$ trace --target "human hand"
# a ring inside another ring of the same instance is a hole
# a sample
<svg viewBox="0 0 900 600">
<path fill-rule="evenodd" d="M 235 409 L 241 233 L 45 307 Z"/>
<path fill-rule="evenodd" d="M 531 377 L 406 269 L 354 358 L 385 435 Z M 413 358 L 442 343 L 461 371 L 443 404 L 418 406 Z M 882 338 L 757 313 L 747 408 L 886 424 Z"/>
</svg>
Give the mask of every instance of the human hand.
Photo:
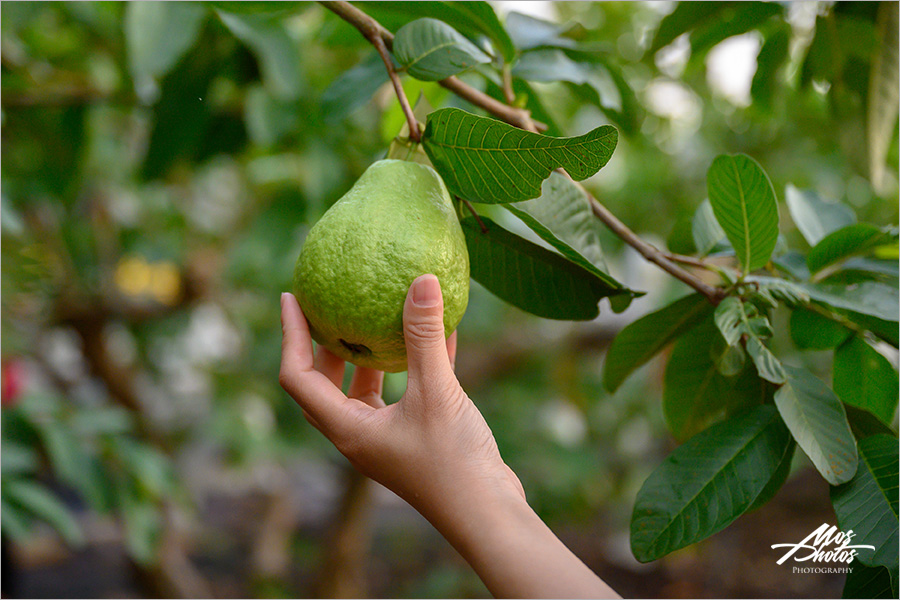
<svg viewBox="0 0 900 600">
<path fill-rule="evenodd" d="M 524 492 L 518 479 L 501 458 L 491 430 L 454 375 L 452 364 L 455 357 L 456 334 L 444 339 L 442 295 L 437 277 L 425 274 L 413 281 L 405 302 L 403 320 L 408 360 L 408 390 L 398 402 L 387 407 L 382 398 L 383 372 L 356 366 L 347 394 L 341 392 L 345 362 L 320 345 L 314 359 L 308 325 L 294 296 L 286 293 L 281 298 L 283 337 L 280 383 L 302 408 L 306 419 L 336 446 L 360 472 L 391 489 L 431 520 L 454 518 L 453 512 L 466 510 L 466 504 L 483 497 L 514 496 L 524 500 Z"/>
</svg>

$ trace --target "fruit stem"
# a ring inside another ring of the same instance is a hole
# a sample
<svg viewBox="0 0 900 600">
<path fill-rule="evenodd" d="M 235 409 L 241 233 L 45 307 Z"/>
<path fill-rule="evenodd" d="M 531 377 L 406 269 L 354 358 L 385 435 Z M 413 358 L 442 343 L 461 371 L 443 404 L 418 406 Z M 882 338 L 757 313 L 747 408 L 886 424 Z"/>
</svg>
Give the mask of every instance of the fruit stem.
<svg viewBox="0 0 900 600">
<path fill-rule="evenodd" d="M 479 225 L 482 232 L 484 234 L 488 233 L 488 229 L 475 210 L 471 203 L 467 199 L 456 196 L 457 199 L 464 203 L 464 204 L 475 219 Z"/>
<path fill-rule="evenodd" d="M 368 38 L 379 53 L 384 63 L 401 107 L 409 126 L 409 137 L 412 142 L 417 143 L 421 143 L 421 133 L 416 119 L 411 106 L 407 98 L 401 82 L 393 66 L 393 62 L 383 39 L 381 35 L 375 33 Z"/>
</svg>

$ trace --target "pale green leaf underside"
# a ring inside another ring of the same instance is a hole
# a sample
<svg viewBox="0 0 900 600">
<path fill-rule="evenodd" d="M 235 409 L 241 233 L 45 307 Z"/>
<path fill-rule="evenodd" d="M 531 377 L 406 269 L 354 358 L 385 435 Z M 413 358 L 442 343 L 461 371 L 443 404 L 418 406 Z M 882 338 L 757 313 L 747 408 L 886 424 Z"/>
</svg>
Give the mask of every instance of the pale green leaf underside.
<svg viewBox="0 0 900 600">
<path fill-rule="evenodd" d="M 715 159 L 707 174 L 709 200 L 716 218 L 735 250 L 737 256 L 747 272 L 763 267 L 768 261 L 776 245 L 778 234 L 778 215 L 775 194 L 770 181 L 761 167 L 747 155 L 733 155 L 721 155 Z"/>
<path fill-rule="evenodd" d="M 617 143 L 617 129 L 606 124 L 581 136 L 566 138 L 551 137 L 525 131 L 493 119 L 477 116 L 456 108 L 444 108 L 429 115 L 424 136 L 425 150 L 452 193 L 474 202 L 495 203 L 517 202 L 540 197 L 542 183 L 555 168 L 564 168 L 577 182 L 594 174 L 609 161 Z"/>
<path fill-rule="evenodd" d="M 393 53 L 398 62 L 404 67 L 411 76 L 424 81 L 437 81 L 459 73 L 478 64 L 490 62 L 490 58 L 476 46 L 450 26 L 440 20 L 429 18 L 421 18 L 406 24 L 396 32 L 393 47 Z"/>
<path fill-rule="evenodd" d="M 202 4 L 198 2 L 174 2 L 146 1 L 126 4 L 124 24 L 130 70 L 137 79 L 163 76 L 176 64 L 178 60 L 195 42 L 207 14 Z"/>
<path fill-rule="evenodd" d="M 693 217 L 691 226 L 692 236 L 699 256 L 706 256 L 714 249 L 717 244 L 725 238 L 725 232 L 716 220 L 709 199 L 703 201 Z"/>
<path fill-rule="evenodd" d="M 754 505 L 783 464 L 785 455 L 792 451 L 791 437 L 772 405 L 763 405 L 711 427 L 679 447 L 648 477 L 637 496 L 631 524 L 631 545 L 635 557 L 642 562 L 654 560 L 668 553 L 701 540 L 721 530 Z"/>
<path fill-rule="evenodd" d="M 554 172 L 542 185 L 542 195 L 536 199 L 515 203 L 505 204 L 504 207 L 521 219 L 546 242 L 573 262 L 592 272 L 601 279 L 609 278 L 600 242 L 598 228 L 599 222 L 593 215 L 589 200 L 575 184 L 562 174 Z"/>
<path fill-rule="evenodd" d="M 798 189 L 792 185 L 786 185 L 785 200 L 794 223 L 810 246 L 814 246 L 829 234 L 841 228 L 856 222 L 856 217 L 852 209 L 845 205 L 826 202 L 820 199 L 814 191 Z"/>
<path fill-rule="evenodd" d="M 806 369 L 784 366 L 788 379 L 775 394 L 775 404 L 796 441 L 825 479 L 834 486 L 849 481 L 856 472 L 857 454 L 855 443 L 843 406 L 832 390 Z"/>
<path fill-rule="evenodd" d="M 726 343 L 732 346 L 738 343 L 742 336 L 746 336 L 746 349 L 754 363 L 761 378 L 776 384 L 784 383 L 786 376 L 780 362 L 766 346 L 761 338 L 760 332 L 753 326 L 747 311 L 747 307 L 740 298 L 732 296 L 722 301 L 716 309 L 715 316 L 715 322 Z M 768 321 L 763 317 L 755 317 L 763 320 L 768 329 Z M 772 331 L 768 331 L 765 336 L 770 336 Z"/>
</svg>

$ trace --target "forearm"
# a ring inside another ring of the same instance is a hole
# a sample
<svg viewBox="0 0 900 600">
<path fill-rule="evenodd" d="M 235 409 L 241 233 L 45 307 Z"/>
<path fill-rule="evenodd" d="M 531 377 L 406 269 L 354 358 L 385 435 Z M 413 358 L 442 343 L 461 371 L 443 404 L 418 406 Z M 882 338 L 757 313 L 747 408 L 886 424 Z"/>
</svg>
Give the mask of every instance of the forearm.
<svg viewBox="0 0 900 600">
<path fill-rule="evenodd" d="M 435 507 L 421 507 L 420 511 L 460 553 L 473 568 L 494 596 L 505 598 L 618 598 L 617 594 L 598 577 L 562 543 L 517 493 L 496 492 L 468 498 L 458 493 L 454 494 L 454 499 Z"/>
</svg>

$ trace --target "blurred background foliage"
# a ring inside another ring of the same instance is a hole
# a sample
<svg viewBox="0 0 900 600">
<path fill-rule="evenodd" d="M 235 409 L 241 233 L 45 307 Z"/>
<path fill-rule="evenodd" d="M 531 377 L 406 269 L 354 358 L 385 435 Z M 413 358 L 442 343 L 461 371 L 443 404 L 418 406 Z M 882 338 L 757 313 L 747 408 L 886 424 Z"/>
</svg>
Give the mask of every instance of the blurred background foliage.
<svg viewBox="0 0 900 600">
<path fill-rule="evenodd" d="M 0 8 L 2 32 L 2 516 L 4 596 L 415 596 L 482 597 L 488 593 L 451 548 L 400 500 L 349 475 L 345 460 L 309 426 L 276 381 L 281 346 L 277 294 L 289 289 L 293 265 L 308 228 L 386 148 L 404 122 L 377 55 L 357 31 L 315 3 L 4 2 Z M 576 135 L 607 122 L 622 132 L 614 159 L 586 185 L 624 222 L 657 246 L 688 244 L 690 219 L 705 196 L 707 167 L 718 153 L 746 152 L 767 169 L 779 197 L 783 235 L 803 247 L 782 200 L 787 183 L 852 207 L 863 222 L 897 223 L 897 112 L 884 115 L 870 75 L 885 51 L 897 51 L 896 26 L 884 27 L 885 3 L 493 2 L 521 54 L 513 69 L 515 98 L 557 135 Z M 460 328 L 459 377 L 493 429 L 504 458 L 520 476 L 532 505 L 594 569 L 625 596 L 826 596 L 840 593 L 840 576 L 791 576 L 776 566 L 767 546 L 834 519 L 823 486 L 797 452 L 795 475 L 773 503 L 711 539 L 647 566 L 636 563 L 628 547 L 628 524 L 635 493 L 654 466 L 675 444 L 663 426 L 659 358 L 611 396 L 601 386 L 602 354 L 619 328 L 687 291 L 602 231 L 610 272 L 631 288 L 648 292 L 620 316 L 603 307 L 595 322 L 571 323 L 540 320 L 504 304 L 474 283 L 468 312 Z M 443 17 L 451 9 L 439 3 L 360 2 L 358 6 L 392 30 L 419 16 Z M 406 79 L 408 96 L 423 94 L 430 104 L 476 110 L 435 84 Z M 463 74 L 464 81 L 502 99 L 500 82 L 489 68 Z M 398 399 L 406 383 L 401 373 L 386 381 L 387 400 Z M 803 358 L 828 378 L 827 353 Z M 494 218 L 516 229 L 504 211 L 485 209 Z M 783 318 L 774 344 L 789 347 Z"/>
</svg>

